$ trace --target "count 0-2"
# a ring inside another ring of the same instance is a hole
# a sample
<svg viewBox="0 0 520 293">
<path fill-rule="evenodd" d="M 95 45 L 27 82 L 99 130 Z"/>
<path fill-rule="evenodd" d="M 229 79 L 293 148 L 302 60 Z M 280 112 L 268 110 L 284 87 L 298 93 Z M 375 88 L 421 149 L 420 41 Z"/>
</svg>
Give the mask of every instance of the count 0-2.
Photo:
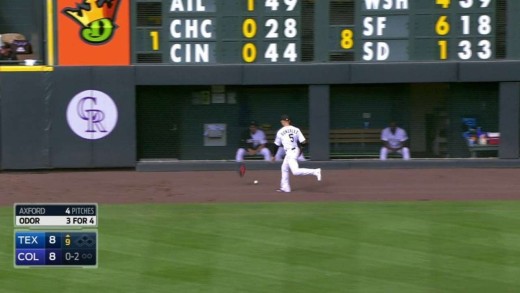
<svg viewBox="0 0 520 293">
<path fill-rule="evenodd" d="M 70 261 L 79 261 L 80 259 L 80 253 L 78 252 L 66 252 L 64 255 L 65 260 Z"/>
</svg>

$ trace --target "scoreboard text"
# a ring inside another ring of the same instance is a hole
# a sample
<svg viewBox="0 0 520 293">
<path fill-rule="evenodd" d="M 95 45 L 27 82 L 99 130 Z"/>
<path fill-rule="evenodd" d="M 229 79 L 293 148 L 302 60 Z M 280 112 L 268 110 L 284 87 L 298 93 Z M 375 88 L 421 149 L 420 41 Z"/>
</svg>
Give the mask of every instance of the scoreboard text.
<svg viewBox="0 0 520 293">
<path fill-rule="evenodd" d="M 161 52 L 163 58 L 171 63 L 180 64 L 232 63 L 254 63 L 258 62 L 267 63 L 294 62 L 299 61 L 300 49 L 300 0 L 267 0 L 263 1 L 247 0 L 243 1 L 195 0 L 170 0 L 161 2 L 161 27 L 155 28 L 137 28 L 136 34 L 140 36 L 143 41 L 138 43 L 136 50 L 141 51 Z"/>
<path fill-rule="evenodd" d="M 60 231 L 47 231 L 43 232 L 37 231 L 15 231 L 15 266 L 82 266 L 97 266 L 97 232 L 71 231 L 64 232 Z"/>
<path fill-rule="evenodd" d="M 152 1 L 140 0 L 134 6 L 137 20 L 132 31 L 134 36 L 133 55 L 134 63 L 201 64 L 224 63 L 260 64 L 336 61 L 384 62 L 397 61 L 494 60 L 497 56 L 498 46 L 503 46 L 497 35 L 506 35 L 497 28 L 499 23 L 505 26 L 505 13 L 497 13 L 499 0 L 326 0 L 322 1 L 300 0 L 172 0 Z M 330 55 L 326 61 L 315 52 L 325 52 Z"/>
</svg>

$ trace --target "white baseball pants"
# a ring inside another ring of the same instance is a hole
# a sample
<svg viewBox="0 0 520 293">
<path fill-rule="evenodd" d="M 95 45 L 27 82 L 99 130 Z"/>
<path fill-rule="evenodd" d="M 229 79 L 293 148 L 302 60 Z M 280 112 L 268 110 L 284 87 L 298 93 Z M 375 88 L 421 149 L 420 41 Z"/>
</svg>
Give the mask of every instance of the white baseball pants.
<svg viewBox="0 0 520 293">
<path fill-rule="evenodd" d="M 404 160 L 409 160 L 410 158 L 410 153 L 409 148 L 405 147 L 404 147 L 399 150 L 395 151 L 400 154 L 401 154 Z M 388 155 L 391 151 L 385 147 L 382 147 L 380 151 L 380 160 L 386 160 Z"/>
<path fill-rule="evenodd" d="M 290 171 L 294 176 L 315 175 L 315 177 L 319 169 L 300 168 L 299 164 L 297 159 L 299 155 L 299 149 L 295 148 L 296 149 L 292 149 L 286 150 L 286 155 L 281 166 L 281 182 L 280 187 L 282 191 L 287 192 L 291 192 L 290 180 L 289 182 L 290 176 Z"/>
<path fill-rule="evenodd" d="M 239 148 L 236 153 L 236 160 L 237 162 L 241 162 L 244 160 L 244 156 L 247 154 L 247 150 L 243 148 Z M 271 161 L 271 153 L 269 149 L 268 148 L 264 148 L 259 152 L 261 153 L 256 155 L 263 155 L 265 161 Z"/>
</svg>

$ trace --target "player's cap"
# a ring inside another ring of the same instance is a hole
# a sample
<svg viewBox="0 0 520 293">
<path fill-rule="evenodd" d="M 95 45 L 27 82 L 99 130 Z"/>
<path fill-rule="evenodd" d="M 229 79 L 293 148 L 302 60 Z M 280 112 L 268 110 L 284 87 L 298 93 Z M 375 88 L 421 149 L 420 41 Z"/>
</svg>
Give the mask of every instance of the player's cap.
<svg viewBox="0 0 520 293">
<path fill-rule="evenodd" d="M 256 121 L 251 121 L 249 124 L 249 126 L 252 126 L 257 127 L 258 125 Z"/>
<path fill-rule="evenodd" d="M 286 114 L 282 114 L 280 119 L 286 121 L 290 121 L 291 120 L 290 117 Z"/>
</svg>

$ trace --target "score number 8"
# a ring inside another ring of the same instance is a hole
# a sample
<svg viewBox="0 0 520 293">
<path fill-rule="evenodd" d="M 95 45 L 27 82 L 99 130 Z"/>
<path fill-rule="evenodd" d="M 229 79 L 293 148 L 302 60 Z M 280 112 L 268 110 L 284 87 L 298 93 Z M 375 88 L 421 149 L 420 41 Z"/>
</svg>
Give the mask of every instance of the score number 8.
<svg viewBox="0 0 520 293">
<path fill-rule="evenodd" d="M 347 49 L 352 49 L 354 45 L 354 38 L 353 40 L 354 35 L 353 31 L 350 29 L 343 29 L 341 32 L 341 34 L 340 47 L 343 49 L 349 50 Z"/>
</svg>

